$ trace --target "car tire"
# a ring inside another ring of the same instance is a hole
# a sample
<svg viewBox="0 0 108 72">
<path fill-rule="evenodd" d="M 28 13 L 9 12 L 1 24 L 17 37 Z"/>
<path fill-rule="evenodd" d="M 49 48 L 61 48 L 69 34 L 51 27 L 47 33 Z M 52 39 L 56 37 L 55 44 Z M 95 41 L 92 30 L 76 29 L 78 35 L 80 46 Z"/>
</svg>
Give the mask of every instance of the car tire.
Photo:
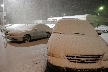
<svg viewBox="0 0 108 72">
<path fill-rule="evenodd" d="M 29 34 L 25 34 L 27 35 L 24 35 L 23 40 L 25 43 L 28 42 L 32 41 L 31 40 L 31 36 Z"/>
<path fill-rule="evenodd" d="M 21 42 L 19 41 L 16 43 L 21 44 Z"/>
</svg>

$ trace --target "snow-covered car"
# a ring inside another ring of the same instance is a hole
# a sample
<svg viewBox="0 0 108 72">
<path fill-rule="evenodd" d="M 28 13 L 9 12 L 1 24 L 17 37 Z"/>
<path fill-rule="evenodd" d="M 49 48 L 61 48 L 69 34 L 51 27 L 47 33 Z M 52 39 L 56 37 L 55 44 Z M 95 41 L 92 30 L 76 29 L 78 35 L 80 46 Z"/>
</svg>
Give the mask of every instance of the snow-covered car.
<svg viewBox="0 0 108 72">
<path fill-rule="evenodd" d="M 100 30 L 105 33 L 107 33 L 108 31 L 108 26 L 102 25 L 99 26 L 94 29 L 99 30 Z"/>
<path fill-rule="evenodd" d="M 8 32 L 7 37 L 9 40 L 16 41 L 22 41 L 27 42 L 32 40 L 33 39 L 41 38 L 46 37 L 50 37 L 51 33 L 50 35 L 50 32 L 46 31 L 51 29 L 47 26 L 43 24 L 29 24 L 25 26 L 21 29 L 22 28 L 19 28 L 16 30 Z"/>
<path fill-rule="evenodd" d="M 1 27 L 1 32 L 2 32 L 8 27 L 13 25 L 11 24 L 7 24 L 2 26 Z"/>
<path fill-rule="evenodd" d="M 16 30 L 20 28 L 22 28 L 28 24 L 11 24 L 13 25 L 6 26 L 4 27 L 4 31 L 3 29 L 5 35 L 7 35 L 8 32 Z"/>
<path fill-rule="evenodd" d="M 53 32 L 50 37 L 47 46 L 48 44 L 48 59 L 47 66 L 49 67 L 45 68 L 49 70 L 52 72 L 74 72 L 72 71 L 79 72 L 87 72 L 92 71 L 92 72 L 96 71 L 99 72 L 106 71 L 108 72 L 108 46 L 106 42 L 99 36 L 93 26 L 88 22 L 84 20 L 80 20 L 64 19 L 63 20 L 59 20 L 56 24 L 54 28 Z"/>
</svg>

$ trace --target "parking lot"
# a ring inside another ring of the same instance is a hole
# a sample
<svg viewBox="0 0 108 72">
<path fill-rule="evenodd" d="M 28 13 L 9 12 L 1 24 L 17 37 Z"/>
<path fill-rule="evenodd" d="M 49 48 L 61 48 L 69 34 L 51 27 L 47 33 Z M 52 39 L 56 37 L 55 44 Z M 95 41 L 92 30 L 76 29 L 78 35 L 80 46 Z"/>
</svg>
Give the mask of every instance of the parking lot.
<svg viewBox="0 0 108 72">
<path fill-rule="evenodd" d="M 44 72 L 45 67 L 46 67 L 47 51 L 47 44 L 46 46 L 48 39 L 43 39 L 30 42 L 26 43 L 21 43 L 21 44 L 10 42 L 7 43 L 5 39 L 4 40 L 2 36 L 0 32 L 0 40 L 3 40 L 1 41 L 0 42 L 0 72 Z"/>
<path fill-rule="evenodd" d="M 1 39 L 0 44 L 0 72 L 44 72 L 45 68 L 46 68 L 47 56 L 47 46 L 48 38 L 37 40 L 35 40 L 31 42 L 18 44 L 19 43 L 10 42 L 6 42 L 6 41 L 4 38 L 3 40 L 2 33 L 0 33 L 0 41 Z M 104 40 L 108 43 L 108 33 L 104 33 L 101 35 Z"/>
</svg>

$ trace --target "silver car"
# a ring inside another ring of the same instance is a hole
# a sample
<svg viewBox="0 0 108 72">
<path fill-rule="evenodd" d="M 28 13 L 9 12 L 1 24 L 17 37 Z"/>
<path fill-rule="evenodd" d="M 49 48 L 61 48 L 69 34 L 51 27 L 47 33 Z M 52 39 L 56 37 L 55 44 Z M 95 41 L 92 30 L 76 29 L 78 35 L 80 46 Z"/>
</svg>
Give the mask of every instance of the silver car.
<svg viewBox="0 0 108 72">
<path fill-rule="evenodd" d="M 49 27 L 43 24 L 29 24 L 23 27 L 24 28 L 19 28 L 15 29 L 12 31 L 8 32 L 7 37 L 9 40 L 16 41 L 21 41 L 28 42 L 32 40 L 33 39 L 41 38 L 46 37 L 50 37 L 51 33 L 50 35 L 50 32 L 47 32 L 51 29 Z"/>
</svg>

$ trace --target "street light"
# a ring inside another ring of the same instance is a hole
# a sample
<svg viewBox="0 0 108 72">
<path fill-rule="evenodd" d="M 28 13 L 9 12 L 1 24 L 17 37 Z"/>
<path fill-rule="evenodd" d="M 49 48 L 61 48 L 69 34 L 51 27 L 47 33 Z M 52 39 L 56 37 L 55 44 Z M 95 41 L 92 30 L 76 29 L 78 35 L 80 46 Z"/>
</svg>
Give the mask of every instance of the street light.
<svg viewBox="0 0 108 72">
<path fill-rule="evenodd" d="M 3 4 L 0 6 L 3 7 L 3 8 L 2 15 L 3 13 L 2 18 L 2 22 L 4 27 L 4 0 L 3 0 Z"/>
<path fill-rule="evenodd" d="M 99 11 L 102 11 L 104 8 L 104 6 L 100 6 L 102 7 L 99 7 Z"/>
<path fill-rule="evenodd" d="M 98 15 L 100 15 L 99 12 L 103 10 L 104 8 L 104 6 L 101 6 L 98 8 Z"/>
<path fill-rule="evenodd" d="M 67 14 L 64 13 L 63 15 L 65 16 Z"/>
<path fill-rule="evenodd" d="M 4 7 L 3 3 L 1 6 L 2 7 Z"/>
</svg>

